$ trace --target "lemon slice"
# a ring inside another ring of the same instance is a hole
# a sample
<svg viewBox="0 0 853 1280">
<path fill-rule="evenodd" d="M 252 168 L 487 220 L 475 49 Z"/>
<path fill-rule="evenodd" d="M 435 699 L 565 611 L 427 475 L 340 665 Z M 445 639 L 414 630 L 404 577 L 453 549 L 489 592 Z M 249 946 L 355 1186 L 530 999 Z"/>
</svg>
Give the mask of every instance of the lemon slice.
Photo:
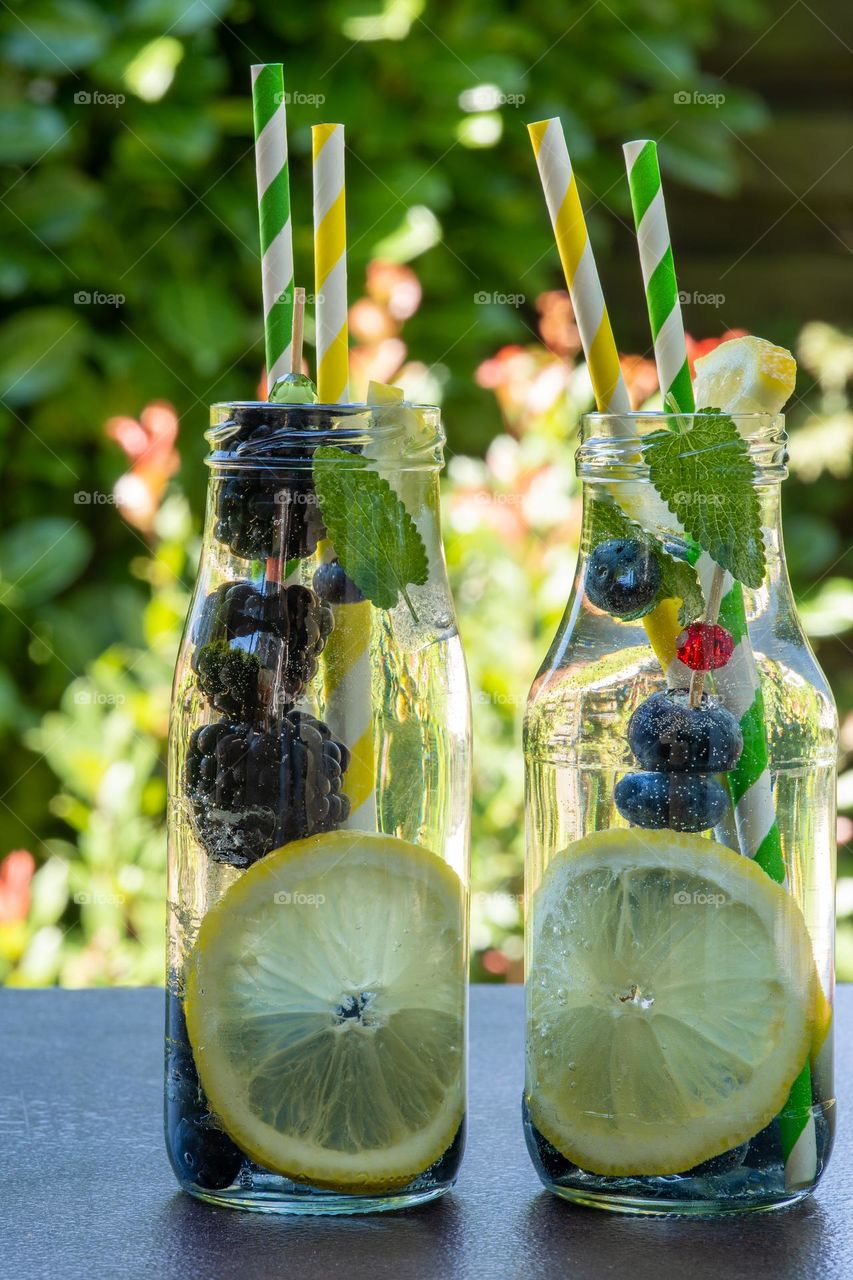
<svg viewBox="0 0 853 1280">
<path fill-rule="evenodd" d="M 185 1007 L 188 1028 L 201 1083 L 221 1123 L 238 1146 L 260 1165 L 295 1180 L 342 1191 L 382 1191 L 405 1185 L 447 1151 L 462 1120 L 464 1105 L 464 918 L 462 885 L 455 873 L 432 852 L 387 836 L 348 831 L 325 834 L 293 843 L 259 861 L 240 878 L 205 917 L 187 967 Z"/>
<path fill-rule="evenodd" d="M 677 833 L 615 830 L 594 834 L 569 846 L 552 860 L 532 904 L 533 932 L 528 984 L 528 1105 L 535 1124 L 548 1141 L 584 1170 L 607 1175 L 662 1175 L 684 1171 L 743 1142 L 770 1122 L 781 1108 L 809 1053 L 815 997 L 812 951 L 802 914 L 790 896 L 750 861 L 711 841 Z"/>
<path fill-rule="evenodd" d="M 705 356 L 695 361 L 695 397 L 697 406 L 717 408 L 726 413 L 779 413 L 794 392 L 796 377 L 796 361 L 788 350 L 756 336 L 745 336 L 721 343 Z"/>
</svg>

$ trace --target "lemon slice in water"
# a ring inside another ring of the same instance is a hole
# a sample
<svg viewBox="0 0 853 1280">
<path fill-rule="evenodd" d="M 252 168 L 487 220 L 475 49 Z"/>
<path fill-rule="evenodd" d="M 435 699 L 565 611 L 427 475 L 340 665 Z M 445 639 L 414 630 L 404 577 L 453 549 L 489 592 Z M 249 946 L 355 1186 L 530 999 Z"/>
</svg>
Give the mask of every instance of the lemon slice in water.
<svg viewBox="0 0 853 1280">
<path fill-rule="evenodd" d="M 714 842 L 683 834 L 618 829 L 592 835 L 571 845 L 552 860 L 532 904 L 533 930 L 528 986 L 528 1104 L 533 1121 L 547 1140 L 581 1168 L 604 1175 L 658 1175 L 682 1172 L 745 1141 L 774 1119 L 809 1054 L 815 998 L 812 948 L 798 904 L 751 861 Z"/>
<path fill-rule="evenodd" d="M 258 1164 L 298 1181 L 347 1192 L 377 1192 L 402 1187 L 446 1152 L 462 1120 L 464 1105 L 464 896 L 458 876 L 432 852 L 391 837 L 345 830 L 296 842 L 263 858 L 241 877 L 204 919 L 188 964 L 185 1005 L 188 1029 L 201 1082 L 218 1117 L 233 1140 Z"/>
</svg>

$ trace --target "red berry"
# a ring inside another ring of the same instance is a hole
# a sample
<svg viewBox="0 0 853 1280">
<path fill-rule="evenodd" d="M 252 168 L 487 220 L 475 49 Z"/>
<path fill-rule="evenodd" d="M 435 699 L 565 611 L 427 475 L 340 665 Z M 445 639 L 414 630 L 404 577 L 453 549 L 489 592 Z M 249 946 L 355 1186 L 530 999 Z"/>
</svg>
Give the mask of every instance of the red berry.
<svg viewBox="0 0 853 1280">
<path fill-rule="evenodd" d="M 734 649 L 734 641 L 732 636 L 724 627 L 696 621 L 681 632 L 676 641 L 676 652 L 680 661 L 693 671 L 711 671 L 725 666 L 731 657 Z"/>
</svg>

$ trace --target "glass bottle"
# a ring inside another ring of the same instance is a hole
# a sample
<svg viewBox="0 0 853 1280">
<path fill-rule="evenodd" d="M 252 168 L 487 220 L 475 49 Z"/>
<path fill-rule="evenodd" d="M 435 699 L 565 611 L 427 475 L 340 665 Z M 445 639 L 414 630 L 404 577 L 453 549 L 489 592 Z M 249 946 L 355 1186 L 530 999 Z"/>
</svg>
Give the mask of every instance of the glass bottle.
<svg viewBox="0 0 853 1280">
<path fill-rule="evenodd" d="M 756 763 L 745 784 L 731 773 L 684 781 L 684 774 L 662 772 L 660 751 L 674 751 L 680 728 L 670 721 L 663 747 L 632 715 L 667 687 L 685 690 L 693 674 L 675 656 L 676 606 L 659 602 L 646 618 L 617 616 L 589 598 L 591 558 L 602 537 L 601 511 L 618 506 L 653 534 L 662 549 L 688 565 L 699 552 L 651 486 L 644 445 L 653 431 L 690 429 L 693 419 L 646 413 L 627 417 L 587 415 L 576 460 L 584 498 L 583 534 L 575 579 L 563 620 L 529 694 L 525 725 L 527 796 L 527 1076 L 523 1109 L 528 1150 L 543 1184 L 560 1197 L 584 1204 L 637 1213 L 717 1213 L 777 1207 L 810 1193 L 823 1172 L 833 1141 L 832 1025 L 837 721 L 833 698 L 798 619 L 784 559 L 779 490 L 786 473 L 783 419 L 751 415 L 735 420 L 752 462 L 767 564 L 759 588 L 743 590 L 747 632 L 763 696 L 763 731 L 741 719 L 758 714 L 742 650 L 705 677 L 704 704 L 731 708 L 747 752 L 766 743 L 770 778 Z M 656 813 L 630 808 L 642 786 L 724 788 L 718 812 L 680 809 L 675 789 L 667 792 Z M 728 499 L 714 486 L 678 499 L 719 504 L 724 524 Z M 725 450 L 709 461 L 715 469 L 729 466 Z M 702 559 L 697 565 L 707 601 L 709 580 Z M 629 774 L 627 802 L 617 784 Z"/>
<path fill-rule="evenodd" d="M 470 768 L 470 712 L 467 676 L 445 569 L 439 522 L 439 476 L 444 438 L 437 408 L 232 403 L 212 409 L 209 495 L 201 564 L 175 673 L 169 759 L 169 936 L 166 1045 L 165 1139 L 175 1174 L 185 1191 L 219 1204 L 270 1212 L 343 1213 L 394 1208 L 436 1198 L 455 1182 L 464 1144 Z"/>
</svg>

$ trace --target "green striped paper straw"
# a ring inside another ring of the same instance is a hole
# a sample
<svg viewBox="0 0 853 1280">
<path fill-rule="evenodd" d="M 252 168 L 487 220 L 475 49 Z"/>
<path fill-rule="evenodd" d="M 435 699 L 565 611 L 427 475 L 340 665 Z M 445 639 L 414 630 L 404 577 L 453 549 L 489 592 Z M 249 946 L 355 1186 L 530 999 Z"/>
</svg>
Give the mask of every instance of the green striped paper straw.
<svg viewBox="0 0 853 1280">
<path fill-rule="evenodd" d="M 686 344 L 658 161 L 656 144 L 652 141 L 628 142 L 623 148 L 627 163 L 629 185 L 654 348 L 664 406 L 673 405 L 676 412 L 691 413 L 695 407 L 686 349 Z"/>
<path fill-rule="evenodd" d="M 268 388 L 272 388 L 277 378 L 291 372 L 291 352 L 294 292 L 294 278 L 283 65 L 279 63 L 255 65 L 251 68 L 261 257 L 267 378 Z"/>
<path fill-rule="evenodd" d="M 719 619 L 736 640 L 736 651 L 727 666 L 715 672 L 716 692 L 739 721 L 744 743 L 741 759 L 728 777 L 733 801 L 740 853 L 754 859 L 775 882 L 786 885 L 786 872 L 772 794 L 763 699 L 758 671 L 749 638 L 742 586 L 725 574 Z M 652 140 L 625 143 L 624 151 L 660 387 L 665 407 L 686 414 L 696 411 L 656 146 Z M 779 1120 L 787 1186 L 792 1189 L 814 1181 L 817 1161 L 810 1068 L 808 1060 L 794 1083 Z M 697 564 L 706 595 L 717 566 L 704 552 Z"/>
</svg>

